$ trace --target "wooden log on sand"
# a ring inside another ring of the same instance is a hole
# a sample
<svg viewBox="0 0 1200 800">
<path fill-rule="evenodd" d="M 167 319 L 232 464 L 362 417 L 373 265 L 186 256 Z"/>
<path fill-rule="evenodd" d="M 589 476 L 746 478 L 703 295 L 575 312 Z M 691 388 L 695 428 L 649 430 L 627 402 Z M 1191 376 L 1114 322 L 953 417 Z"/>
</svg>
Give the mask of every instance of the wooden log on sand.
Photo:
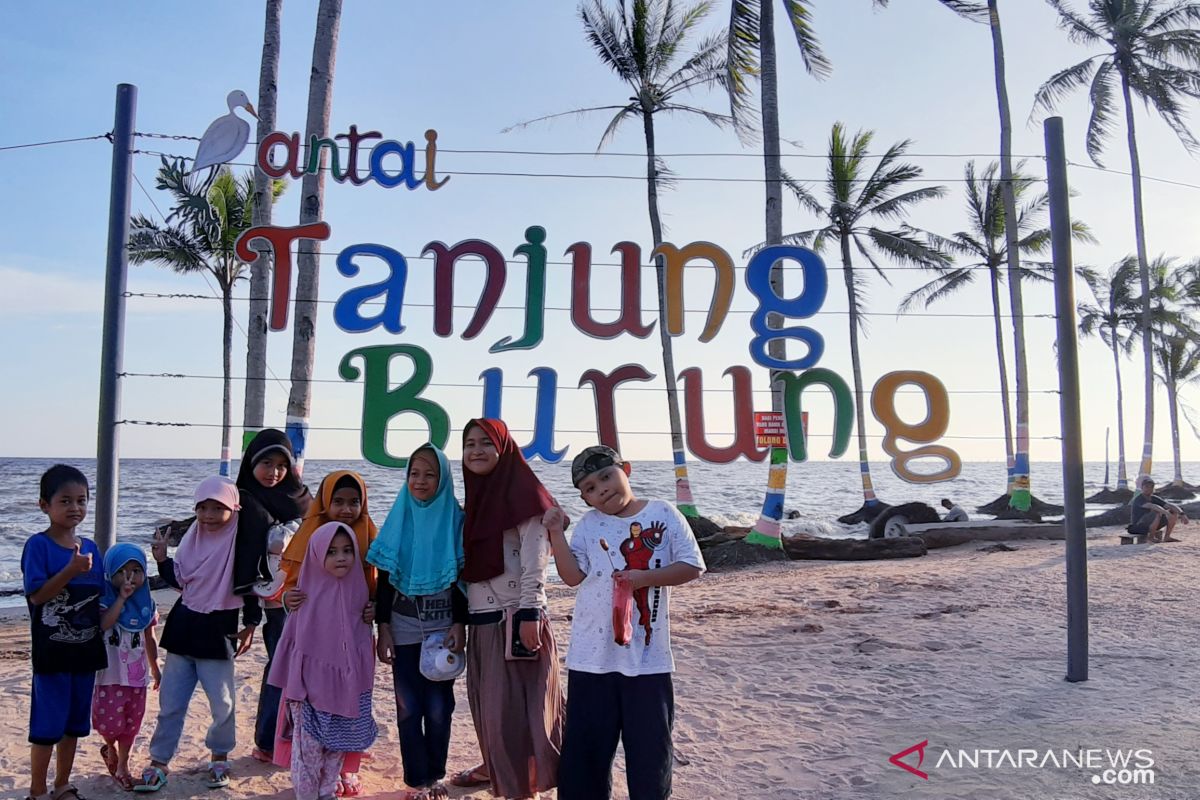
<svg viewBox="0 0 1200 800">
<path fill-rule="evenodd" d="M 797 535 L 783 537 L 783 548 L 789 557 L 796 560 L 839 560 L 852 561 L 918 557 L 926 554 L 926 544 L 918 537 L 902 537 L 886 539 L 838 539 Z"/>
<path fill-rule="evenodd" d="M 1065 529 L 1062 523 L 1030 523 L 1013 520 L 995 520 L 949 523 L 912 524 L 903 526 L 905 535 L 900 538 L 920 538 L 928 549 L 933 549 L 980 541 L 1008 541 L 1026 539 L 1040 539 L 1065 540 Z"/>
</svg>

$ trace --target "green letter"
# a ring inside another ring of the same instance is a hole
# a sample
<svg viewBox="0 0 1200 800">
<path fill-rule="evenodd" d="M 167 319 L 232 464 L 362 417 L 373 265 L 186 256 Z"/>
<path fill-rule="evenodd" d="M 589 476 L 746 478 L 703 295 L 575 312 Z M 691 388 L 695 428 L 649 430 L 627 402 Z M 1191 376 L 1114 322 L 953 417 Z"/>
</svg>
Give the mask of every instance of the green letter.
<svg viewBox="0 0 1200 800">
<path fill-rule="evenodd" d="M 432 359 L 426 351 L 416 345 L 376 345 L 358 348 L 347 353 L 339 364 L 339 374 L 345 381 L 356 381 L 363 372 L 350 363 L 356 356 L 362 358 L 365 370 L 362 417 L 361 446 L 363 456 L 372 463 L 386 467 L 402 469 L 407 466 L 407 458 L 392 456 L 387 450 L 387 431 L 390 420 L 401 413 L 412 412 L 424 418 L 429 427 L 429 436 L 423 440 L 431 442 L 440 449 L 445 447 L 449 437 L 449 416 L 440 405 L 418 396 L 428 385 L 432 376 Z M 397 355 L 404 355 L 413 362 L 414 370 L 412 377 L 395 388 L 388 388 L 389 362 Z"/>
</svg>

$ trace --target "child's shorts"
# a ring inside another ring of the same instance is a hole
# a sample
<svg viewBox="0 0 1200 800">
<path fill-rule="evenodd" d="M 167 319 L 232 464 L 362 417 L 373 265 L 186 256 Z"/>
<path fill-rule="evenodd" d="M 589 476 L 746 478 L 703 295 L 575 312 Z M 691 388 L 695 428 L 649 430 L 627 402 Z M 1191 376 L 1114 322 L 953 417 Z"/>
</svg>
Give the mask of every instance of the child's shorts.
<svg viewBox="0 0 1200 800">
<path fill-rule="evenodd" d="M 90 733 L 89 717 L 96 672 L 80 673 L 56 673 L 34 674 L 32 683 L 29 742 L 38 745 L 55 745 L 65 736 L 84 737 Z"/>
<path fill-rule="evenodd" d="M 139 730 L 145 712 L 147 691 L 145 687 L 130 687 L 118 685 L 98 685 L 95 690 L 92 706 L 92 724 L 98 734 L 107 741 L 115 741 L 131 746 Z"/>
</svg>

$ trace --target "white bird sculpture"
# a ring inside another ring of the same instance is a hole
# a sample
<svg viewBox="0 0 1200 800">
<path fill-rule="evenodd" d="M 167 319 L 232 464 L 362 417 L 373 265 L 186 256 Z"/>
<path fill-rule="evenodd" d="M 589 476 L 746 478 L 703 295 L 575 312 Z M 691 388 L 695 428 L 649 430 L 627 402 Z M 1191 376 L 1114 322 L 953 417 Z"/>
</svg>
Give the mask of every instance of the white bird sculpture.
<svg viewBox="0 0 1200 800">
<path fill-rule="evenodd" d="M 233 90 L 227 97 L 228 114 L 219 117 L 211 123 L 200 140 L 191 172 L 196 173 L 202 169 L 219 165 L 229 161 L 240 155 L 250 138 L 250 124 L 233 113 L 238 107 L 243 108 L 257 119 L 257 113 L 245 93 L 240 90 Z"/>
</svg>

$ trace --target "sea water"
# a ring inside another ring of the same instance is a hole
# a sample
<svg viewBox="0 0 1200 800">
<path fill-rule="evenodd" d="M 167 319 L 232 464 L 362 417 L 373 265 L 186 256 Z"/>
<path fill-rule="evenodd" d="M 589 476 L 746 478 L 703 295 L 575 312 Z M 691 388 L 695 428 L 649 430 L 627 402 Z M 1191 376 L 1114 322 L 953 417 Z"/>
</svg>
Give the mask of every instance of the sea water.
<svg viewBox="0 0 1200 800">
<path fill-rule="evenodd" d="M 218 469 L 213 460 L 153 459 L 123 459 L 120 466 L 117 539 L 148 546 L 156 522 L 191 516 L 194 486 Z M 843 526 L 835 518 L 855 511 L 862 503 L 861 479 L 856 461 L 818 461 L 789 465 L 786 509 L 799 512 L 799 518 L 783 521 L 784 534 L 802 532 L 835 537 L 865 537 L 867 525 Z M 0 459 L 0 591 L 20 587 L 20 550 L 28 536 L 45 528 L 46 520 L 38 507 L 38 481 L 43 471 L 60 459 L 44 458 Z M 699 512 L 722 525 L 753 526 L 760 512 L 768 465 L 741 461 L 725 465 L 689 463 L 691 485 Z M 921 500 L 937 508 L 941 497 L 950 498 L 972 514 L 976 506 L 989 502 L 1004 492 L 1005 466 L 998 462 L 963 463 L 961 474 L 951 481 L 918 485 L 901 482 L 884 462 L 870 466 L 876 494 L 882 501 L 894 504 Z M 383 468 L 363 461 L 307 461 L 303 481 L 315 490 L 321 478 L 333 470 L 350 469 L 362 473 L 368 487 L 370 512 L 378 525 L 382 523 L 403 481 L 403 471 Z M 638 496 L 674 500 L 674 474 L 670 462 L 636 462 L 630 480 Z M 534 461 L 533 469 L 574 520 L 587 510 L 570 483 L 569 461 L 552 464 Z M 1060 463 L 1037 463 L 1032 466 L 1032 491 L 1039 499 L 1058 504 L 1062 502 L 1062 473 Z M 1104 463 L 1085 464 L 1085 492 L 1089 495 L 1103 486 Z M 76 466 L 94 482 L 94 459 L 61 459 Z M 462 498 L 461 463 L 452 461 L 457 497 Z M 95 520 L 90 513 L 79 530 L 85 536 L 92 536 Z M 1184 476 L 1194 476 L 1197 470 L 1185 467 Z"/>
</svg>

